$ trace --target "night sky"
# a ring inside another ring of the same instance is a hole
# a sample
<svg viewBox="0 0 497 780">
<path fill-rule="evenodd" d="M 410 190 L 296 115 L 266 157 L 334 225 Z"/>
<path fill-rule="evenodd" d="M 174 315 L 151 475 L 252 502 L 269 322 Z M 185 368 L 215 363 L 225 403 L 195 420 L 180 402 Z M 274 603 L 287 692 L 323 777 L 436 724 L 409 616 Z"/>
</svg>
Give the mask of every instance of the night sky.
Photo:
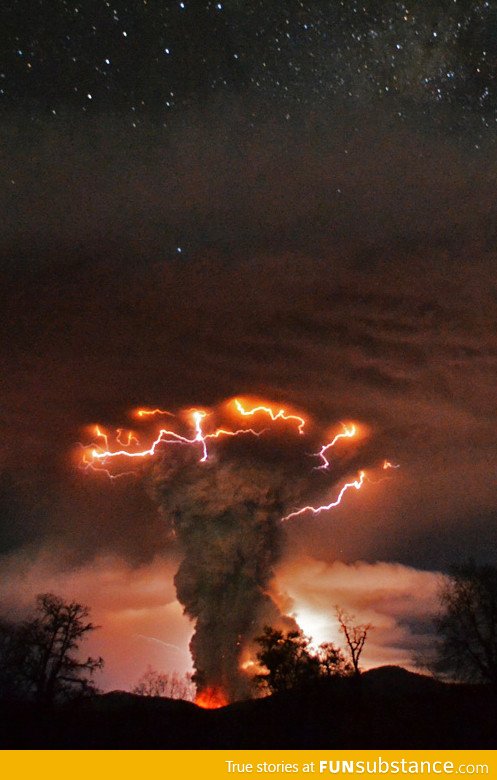
<svg viewBox="0 0 497 780">
<path fill-rule="evenodd" d="M 338 603 L 376 626 L 365 652 L 366 663 L 410 662 L 428 644 L 439 573 L 469 557 L 495 564 L 497 317 L 496 258 L 497 2 L 241 2 L 75 2 L 23 0 L 0 7 L 1 214 L 0 475 L 0 605 L 12 616 L 22 615 L 36 593 L 48 590 L 89 603 L 101 628 L 90 649 L 106 657 L 103 687 L 130 687 L 148 663 L 165 670 L 187 669 L 191 626 L 176 600 L 173 581 L 178 555 L 145 479 L 115 481 L 78 471 L 73 453 L 88 424 L 129 425 L 129 408 L 212 406 L 236 395 L 253 395 L 304 411 L 322 431 L 336 430 L 342 419 L 362 422 L 370 434 L 341 461 L 337 479 L 386 457 L 401 465 L 390 480 L 354 493 L 340 508 L 315 518 L 299 517 L 287 525 L 285 550 L 273 583 L 273 596 L 316 640 L 338 639 L 332 608 Z"/>
</svg>

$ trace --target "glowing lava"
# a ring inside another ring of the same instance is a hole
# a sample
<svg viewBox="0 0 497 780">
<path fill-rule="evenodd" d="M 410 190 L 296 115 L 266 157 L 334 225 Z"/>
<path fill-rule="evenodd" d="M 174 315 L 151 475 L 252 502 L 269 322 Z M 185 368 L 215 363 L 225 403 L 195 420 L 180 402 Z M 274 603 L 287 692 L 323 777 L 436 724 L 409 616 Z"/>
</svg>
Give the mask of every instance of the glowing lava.
<svg viewBox="0 0 497 780">
<path fill-rule="evenodd" d="M 208 687 L 198 693 L 194 701 L 196 705 L 205 709 L 217 709 L 225 706 L 229 703 L 224 693 L 220 688 L 212 687 Z"/>
</svg>

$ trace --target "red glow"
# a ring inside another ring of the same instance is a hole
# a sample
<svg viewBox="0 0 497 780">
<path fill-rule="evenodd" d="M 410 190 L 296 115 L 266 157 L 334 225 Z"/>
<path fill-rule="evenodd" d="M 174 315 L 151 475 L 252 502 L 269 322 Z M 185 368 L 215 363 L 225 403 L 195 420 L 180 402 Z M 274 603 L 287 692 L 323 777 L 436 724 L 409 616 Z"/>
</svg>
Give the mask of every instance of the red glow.
<svg viewBox="0 0 497 780">
<path fill-rule="evenodd" d="M 225 706 L 229 703 L 224 693 L 220 688 L 212 687 L 208 687 L 198 693 L 195 699 L 195 703 L 196 705 L 205 709 L 217 709 Z"/>
</svg>

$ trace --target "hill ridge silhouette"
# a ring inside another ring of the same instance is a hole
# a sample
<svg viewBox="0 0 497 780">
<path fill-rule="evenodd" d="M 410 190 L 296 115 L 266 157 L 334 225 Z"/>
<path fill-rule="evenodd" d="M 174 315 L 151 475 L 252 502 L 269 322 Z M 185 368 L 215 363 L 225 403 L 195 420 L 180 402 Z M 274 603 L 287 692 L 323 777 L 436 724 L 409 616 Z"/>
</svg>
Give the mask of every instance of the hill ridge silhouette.
<svg viewBox="0 0 497 780">
<path fill-rule="evenodd" d="M 191 702 L 157 697 L 146 697 L 118 690 L 71 702 L 57 708 L 50 718 L 37 715 L 33 708 L 19 704 L 2 705 L 2 722 L 6 724 L 0 739 L 1 748 L 185 749 L 326 748 L 442 749 L 495 748 L 497 743 L 494 725 L 497 702 L 491 689 L 485 686 L 447 683 L 395 666 L 381 666 L 366 672 L 359 678 L 331 678 L 301 689 L 295 689 L 263 698 L 235 702 L 215 710 L 205 710 Z"/>
</svg>

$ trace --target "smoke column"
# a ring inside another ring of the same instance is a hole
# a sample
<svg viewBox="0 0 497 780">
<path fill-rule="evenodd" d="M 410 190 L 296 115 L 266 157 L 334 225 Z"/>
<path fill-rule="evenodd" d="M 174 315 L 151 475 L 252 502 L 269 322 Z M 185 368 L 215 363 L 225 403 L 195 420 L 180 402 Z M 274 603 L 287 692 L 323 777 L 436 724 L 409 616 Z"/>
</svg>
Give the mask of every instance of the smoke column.
<svg viewBox="0 0 497 780">
<path fill-rule="evenodd" d="M 199 464 L 198 455 L 189 448 L 178 447 L 153 465 L 152 491 L 180 549 L 182 560 L 175 578 L 177 596 L 187 615 L 195 621 L 195 630 L 190 646 L 198 691 L 221 690 L 230 701 L 248 694 L 250 678 L 240 668 L 240 656 L 266 624 L 276 625 L 289 624 L 289 618 L 283 618 L 266 591 L 282 549 L 283 533 L 281 518 L 289 504 L 296 499 L 300 480 L 286 462 L 284 471 L 277 465 L 233 451 L 233 447 L 223 447 L 207 462 Z"/>
</svg>

